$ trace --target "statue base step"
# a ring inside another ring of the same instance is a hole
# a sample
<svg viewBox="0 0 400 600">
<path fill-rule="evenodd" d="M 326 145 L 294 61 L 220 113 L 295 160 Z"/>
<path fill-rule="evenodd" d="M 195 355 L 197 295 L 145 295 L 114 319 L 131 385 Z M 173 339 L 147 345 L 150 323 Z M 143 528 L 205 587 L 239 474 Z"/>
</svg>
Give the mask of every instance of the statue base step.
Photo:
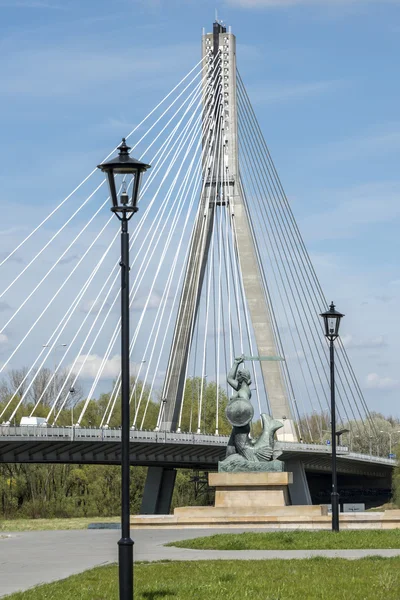
<svg viewBox="0 0 400 600">
<path fill-rule="evenodd" d="M 308 506 L 270 506 L 265 508 L 246 506 L 248 507 L 182 507 L 174 509 L 174 515 L 179 520 L 196 519 L 197 522 L 229 522 L 234 521 L 246 523 L 247 522 L 263 522 L 263 520 L 285 517 L 299 518 L 304 517 L 316 517 L 329 514 L 326 506 L 322 507 L 319 505 L 310 505 Z"/>
<path fill-rule="evenodd" d="M 253 509 L 260 508 L 264 515 L 268 507 L 283 507 L 290 504 L 288 490 L 288 485 L 293 482 L 293 478 L 292 473 L 286 472 L 246 472 L 242 473 L 209 473 L 209 485 L 216 488 L 215 497 L 215 508 L 239 508 L 244 509 L 249 508 Z"/>
<path fill-rule="evenodd" d="M 209 485 L 216 488 L 214 507 L 186 507 L 176 508 L 173 515 L 146 515 L 131 517 L 132 527 L 164 527 L 168 528 L 181 527 L 255 527 L 259 526 L 267 528 L 331 528 L 331 517 L 328 517 L 327 506 L 313 505 L 302 506 L 298 505 L 289 505 L 288 485 L 294 480 L 291 472 L 246 472 L 244 473 L 209 473 Z"/>
<path fill-rule="evenodd" d="M 131 517 L 131 524 L 133 529 L 203 529 L 213 528 L 247 530 L 252 528 L 266 530 L 331 530 L 332 524 L 332 517 L 326 513 L 327 507 L 315 506 L 289 506 L 285 507 L 269 507 L 268 514 L 263 515 L 259 514 L 254 515 L 247 508 L 247 514 L 243 514 L 242 509 L 221 509 L 210 507 L 188 507 L 176 509 L 173 515 L 137 515 Z M 340 513 L 340 530 L 366 529 L 400 529 L 400 511 L 392 510 L 386 512 L 368 513 Z"/>
</svg>

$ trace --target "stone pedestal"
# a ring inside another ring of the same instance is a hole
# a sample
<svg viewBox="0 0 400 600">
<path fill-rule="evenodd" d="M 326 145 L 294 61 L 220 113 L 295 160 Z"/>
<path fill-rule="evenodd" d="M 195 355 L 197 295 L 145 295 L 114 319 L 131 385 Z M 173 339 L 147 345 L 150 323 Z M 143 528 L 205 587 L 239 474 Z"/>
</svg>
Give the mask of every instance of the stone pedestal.
<svg viewBox="0 0 400 600">
<path fill-rule="evenodd" d="M 131 522 L 133 527 L 141 527 L 159 526 L 168 527 L 239 527 L 306 528 L 323 527 L 328 529 L 331 525 L 331 519 L 327 514 L 327 507 L 307 505 L 289 505 L 288 485 L 293 483 L 293 476 L 291 472 L 244 472 L 240 473 L 209 473 L 209 485 L 216 488 L 214 507 L 184 507 L 176 508 L 173 515 L 160 517 L 154 516 L 150 517 L 144 516 L 132 517 Z"/>
<path fill-rule="evenodd" d="M 247 473 L 209 473 L 209 485 L 216 488 L 215 497 L 215 508 L 235 508 L 244 509 L 251 508 L 253 512 L 257 507 L 264 515 L 267 511 L 267 507 L 281 507 L 289 505 L 288 485 L 293 482 L 292 473 L 284 472 L 275 473 L 271 472 L 265 472 Z"/>
</svg>

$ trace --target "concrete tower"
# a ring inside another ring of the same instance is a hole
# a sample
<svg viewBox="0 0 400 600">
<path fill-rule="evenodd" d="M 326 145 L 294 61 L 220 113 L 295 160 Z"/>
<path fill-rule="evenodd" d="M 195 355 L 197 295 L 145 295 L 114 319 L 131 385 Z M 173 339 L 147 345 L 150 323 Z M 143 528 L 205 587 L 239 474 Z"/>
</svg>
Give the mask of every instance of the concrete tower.
<svg viewBox="0 0 400 600">
<path fill-rule="evenodd" d="M 203 90 L 203 115 L 208 114 L 210 106 L 215 118 L 210 120 L 215 128 L 217 114 L 219 123 L 223 128 L 223 135 L 218 138 L 223 147 L 215 149 L 224 160 L 224 181 L 220 180 L 220 171 L 214 173 L 203 163 L 203 191 L 201 195 L 199 216 L 192 234 L 189 255 L 163 392 L 164 409 L 159 429 L 176 430 L 184 391 L 191 335 L 199 304 L 213 227 L 214 211 L 219 209 L 215 202 L 209 202 L 211 186 L 215 188 L 213 198 L 219 193 L 224 205 L 228 204 L 231 218 L 235 223 L 237 244 L 244 289 L 259 356 L 277 356 L 278 352 L 267 301 L 262 283 L 261 273 L 253 241 L 239 180 L 237 106 L 236 71 L 236 38 L 220 22 L 215 21 L 212 33 L 202 35 L 202 55 L 206 62 L 208 71 Z M 263 380 L 273 417 L 284 421 L 284 426 L 279 433 L 279 438 L 288 441 L 297 441 L 280 361 L 261 361 Z M 214 144 L 217 138 L 212 130 L 207 143 Z"/>
</svg>

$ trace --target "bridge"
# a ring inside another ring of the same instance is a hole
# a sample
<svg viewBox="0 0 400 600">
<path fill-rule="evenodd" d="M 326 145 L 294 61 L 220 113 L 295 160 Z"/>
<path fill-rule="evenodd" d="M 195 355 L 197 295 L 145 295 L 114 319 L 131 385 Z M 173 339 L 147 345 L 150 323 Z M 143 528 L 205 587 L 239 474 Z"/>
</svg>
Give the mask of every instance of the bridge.
<svg viewBox="0 0 400 600">
<path fill-rule="evenodd" d="M 236 37 L 218 20 L 210 33 L 203 33 L 201 59 L 126 137 L 135 153 L 153 167 L 144 181 L 131 243 L 133 251 L 130 305 L 135 326 L 129 343 L 133 375 L 131 389 L 131 464 L 149 466 L 144 505 L 154 511 L 168 508 L 177 468 L 215 469 L 227 442 L 224 410 L 230 393 L 225 379 L 234 357 L 244 353 L 251 376 L 253 399 L 257 415 L 266 412 L 283 422 L 277 440 L 297 482 L 291 493 L 293 503 L 309 503 L 317 498 L 317 483 L 330 470 L 330 447 L 322 442 L 327 426 L 323 416 L 329 406 L 329 355 L 319 315 L 329 306 L 295 220 L 236 63 Z M 120 323 L 114 309 L 119 293 L 118 234 L 103 189 L 104 182 L 96 168 L 17 244 L 0 263 L 3 288 L 0 297 L 16 308 L 0 322 L 0 335 L 6 336 L 20 319 L 26 327 L 0 366 L 0 373 L 10 373 L 12 386 L 0 407 L 0 462 L 49 462 L 119 464 L 120 458 L 119 403 L 121 382 L 120 357 L 116 352 Z M 339 338 L 337 349 L 336 380 L 338 422 L 356 444 L 378 434 L 345 348 Z M 338 470 L 343 482 L 351 477 L 354 484 L 387 489 L 395 461 L 339 448 Z M 22 416 L 43 418 L 45 427 L 16 427 Z M 17 270 L 9 265 L 23 247 L 30 259 Z M 34 350 L 39 330 L 46 343 Z M 105 392 L 104 380 L 113 381 L 111 393 Z M 54 218 L 54 230 L 49 236 L 45 227 Z M 69 264 L 67 275 L 59 277 L 62 264 Z M 61 210 L 65 220 L 59 225 Z"/>
<path fill-rule="evenodd" d="M 121 442 L 121 429 L 59 427 L 50 428 L 32 427 L 12 427 L 0 427 L 0 461 L 12 463 L 25 463 L 120 464 Z M 175 468 L 182 468 L 209 471 L 217 470 L 218 462 L 224 458 L 228 437 L 219 435 L 206 435 L 191 433 L 140 431 L 132 431 L 130 436 L 131 465 L 151 467 L 158 473 L 168 472 L 174 474 Z M 348 479 L 351 486 L 387 490 L 391 485 L 391 476 L 396 460 L 351 452 L 344 446 L 338 446 L 338 467 L 339 481 L 344 485 Z M 296 471 L 300 462 L 303 466 L 307 479 L 313 481 L 311 500 L 317 501 L 322 488 L 315 485 L 315 474 L 329 474 L 331 467 L 331 451 L 328 445 L 287 442 L 276 442 L 287 468 Z M 291 491 L 292 502 L 304 502 L 302 489 L 293 484 Z M 156 511 L 157 495 L 153 499 L 147 498 L 143 506 L 143 511 L 149 510 L 149 505 L 153 505 Z"/>
</svg>

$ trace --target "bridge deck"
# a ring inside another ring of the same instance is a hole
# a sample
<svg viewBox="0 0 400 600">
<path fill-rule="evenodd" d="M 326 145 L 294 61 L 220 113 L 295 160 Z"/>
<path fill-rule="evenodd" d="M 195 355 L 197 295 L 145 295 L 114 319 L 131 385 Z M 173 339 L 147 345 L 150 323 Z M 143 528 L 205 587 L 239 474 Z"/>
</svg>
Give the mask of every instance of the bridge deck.
<svg viewBox="0 0 400 600">
<path fill-rule="evenodd" d="M 121 429 L 26 427 L 0 426 L 0 462 L 20 463 L 37 463 L 120 464 Z M 216 469 L 218 461 L 224 458 L 228 438 L 224 436 L 184 433 L 144 431 L 131 431 L 131 465 L 152 466 L 168 466 L 178 468 Z M 395 460 L 380 457 L 351 453 L 347 447 L 338 447 L 338 471 L 344 473 L 366 475 L 370 477 L 386 477 L 396 464 Z M 282 460 L 301 460 L 308 471 L 326 472 L 331 470 L 331 447 L 324 445 L 277 442 L 276 446 L 283 451 Z"/>
</svg>

